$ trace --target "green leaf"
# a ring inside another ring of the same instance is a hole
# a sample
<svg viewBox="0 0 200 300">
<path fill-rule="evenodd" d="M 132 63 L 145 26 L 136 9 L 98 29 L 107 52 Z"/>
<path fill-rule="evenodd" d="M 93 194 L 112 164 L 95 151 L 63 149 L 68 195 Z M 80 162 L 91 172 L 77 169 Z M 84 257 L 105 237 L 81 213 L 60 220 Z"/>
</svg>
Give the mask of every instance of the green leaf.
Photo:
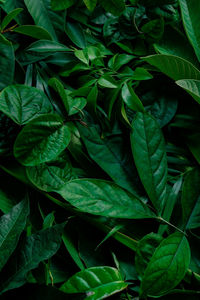
<svg viewBox="0 0 200 300">
<path fill-rule="evenodd" d="M 96 6 L 97 2 L 97 0 L 83 0 L 85 4 L 88 9 L 88 10 L 93 11 Z"/>
<path fill-rule="evenodd" d="M 25 4 L 35 23 L 35 25 L 39 26 L 47 30 L 50 34 L 54 40 L 57 40 L 57 36 L 56 35 L 55 30 L 50 19 L 48 10 L 47 10 L 43 0 L 24 0 Z"/>
<path fill-rule="evenodd" d="M 1 34 L 0 37 L 0 68 L 1 72 L 0 81 L 0 90 L 1 90 L 7 86 L 7 85 L 12 84 L 14 75 L 15 65 L 15 61 L 14 50 L 12 44 L 5 39 L 1 39 Z M 9 65 L 9 69 L 8 67 Z"/>
<path fill-rule="evenodd" d="M 41 40 L 33 43 L 27 48 L 26 47 L 26 51 L 40 53 L 48 53 L 50 54 L 56 52 L 63 52 L 72 51 L 69 48 L 62 44 L 58 43 L 54 41 Z"/>
<path fill-rule="evenodd" d="M 156 121 L 153 117 L 147 114 L 138 113 L 133 121 L 132 126 L 133 130 L 131 134 L 131 139 L 132 151 L 135 162 L 139 175 L 147 193 L 152 203 L 159 213 L 162 211 L 166 198 L 167 167 L 167 160 L 166 155 L 165 144 L 163 136 L 159 126 Z"/>
<path fill-rule="evenodd" d="M 176 84 L 184 89 L 199 103 L 200 103 L 200 80 L 184 79 L 186 80 L 180 80 L 176 81 Z"/>
<path fill-rule="evenodd" d="M 182 201 L 183 225 L 186 230 L 192 229 L 200 227 L 200 173 L 199 169 L 194 169 L 188 173 L 184 181 L 182 195 L 181 201 Z"/>
<path fill-rule="evenodd" d="M 195 133 L 190 135 L 189 135 L 186 140 L 187 145 L 189 149 L 198 163 L 199 165 L 200 163 L 200 133 Z"/>
<path fill-rule="evenodd" d="M 153 55 L 145 57 L 142 59 L 144 60 L 150 64 L 158 68 L 162 72 L 171 78 L 175 80 L 186 79 L 200 79 L 200 71 L 192 64 L 188 61 L 180 57 L 173 55 L 169 55 L 159 54 L 157 55 Z"/>
<path fill-rule="evenodd" d="M 199 21 L 200 2 L 197 0 L 179 0 L 179 1 L 183 23 L 187 36 L 194 49 L 198 59 L 200 62 L 200 49 L 199 51 L 200 45 L 200 25 L 198 19 Z"/>
<path fill-rule="evenodd" d="M 73 276 L 65 283 L 60 288 L 62 292 L 69 293 L 86 293 L 88 300 L 94 300 L 103 299 L 108 297 L 121 291 L 127 287 L 127 283 L 125 283 L 120 273 L 117 269 L 109 267 L 92 267 L 85 270 L 81 271 L 77 273 Z"/>
<path fill-rule="evenodd" d="M 58 0 L 60 1 L 55 0 L 51 0 L 51 6 L 52 10 L 57 11 L 64 10 L 70 7 L 75 4 L 75 0 Z"/>
<path fill-rule="evenodd" d="M 17 245 L 20 236 L 25 227 L 26 223 L 26 220 L 29 213 L 29 207 L 28 200 L 26 200 L 22 201 L 13 207 L 8 214 L 4 215 L 0 218 L 0 254 L 1 252 L 0 261 L 0 270 L 2 270 L 3 266 L 4 266 L 15 249 Z"/>
<path fill-rule="evenodd" d="M 86 41 L 85 37 L 84 32 L 80 24 L 79 23 L 75 23 L 67 22 L 65 28 L 66 33 L 72 42 L 77 46 L 82 49 L 84 49 L 86 46 Z"/>
<path fill-rule="evenodd" d="M 180 233 L 174 233 L 162 241 L 161 243 L 155 251 L 145 271 L 144 276 L 142 279 L 141 289 L 140 293 L 145 295 L 152 296 L 159 296 L 167 292 L 177 286 L 181 281 L 184 277 L 190 262 L 190 250 L 188 242 L 185 236 Z"/>
<path fill-rule="evenodd" d="M 53 108 L 49 100 L 45 94 L 41 91 L 33 87 L 17 84 L 19 85 L 12 85 L 7 87 L 1 92 L 0 97 L 0 110 L 10 118 L 16 123 L 21 125 L 25 124 L 41 115 L 53 112 Z"/>
<path fill-rule="evenodd" d="M 14 147 L 14 155 L 18 161 L 22 164 L 26 166 L 35 166 L 40 164 L 46 162 L 50 161 L 54 159 L 66 148 L 70 141 L 71 137 L 71 133 L 68 125 L 64 124 L 63 121 L 59 115 L 47 114 L 38 117 L 27 124 L 22 130 L 18 136 L 15 142 Z"/>
<path fill-rule="evenodd" d="M 146 69 L 139 67 L 137 67 L 134 71 L 134 72 L 133 76 L 131 76 L 133 80 L 137 80 L 139 81 L 144 80 L 148 80 L 153 78 L 153 77 Z"/>
<path fill-rule="evenodd" d="M 143 219 L 141 218 L 154 218 L 155 216 L 146 205 L 131 194 L 122 189 L 118 186 L 110 182 L 102 180 L 94 179 L 76 179 L 78 180 L 73 180 L 65 184 L 65 185 L 59 192 L 62 197 L 72 205 L 77 208 L 81 211 L 97 215 L 116 218 Z"/>
<path fill-rule="evenodd" d="M 111 1 L 103 0 L 99 0 L 99 2 L 103 7 L 105 10 L 113 14 L 114 15 L 118 16 L 119 15 L 124 11 L 125 7 L 125 5 L 124 0 L 109 0 Z"/>
<path fill-rule="evenodd" d="M 51 40 L 52 38 L 48 31 L 43 28 L 39 26 L 33 25 L 22 25 L 12 30 L 15 32 L 32 37 L 37 39 L 44 40 Z"/>
<path fill-rule="evenodd" d="M 144 112 L 144 107 L 141 101 L 136 94 L 131 86 L 130 82 L 129 84 L 125 83 L 122 89 L 122 98 L 124 102 L 125 102 L 128 107 L 134 111 Z"/>
<path fill-rule="evenodd" d="M 113 76 L 108 75 L 104 75 L 98 80 L 98 84 L 103 87 L 108 88 L 117 88 L 118 86 L 117 82 L 111 77 Z"/>
<path fill-rule="evenodd" d="M 30 181 L 38 188 L 44 191 L 49 192 L 55 191 L 61 188 L 66 182 L 75 177 L 75 173 L 74 175 L 73 172 L 71 164 L 69 160 L 66 156 L 60 156 L 54 161 L 52 161 L 48 163 L 44 163 L 34 167 L 27 167 L 26 170 L 27 175 Z"/>
<path fill-rule="evenodd" d="M 57 225 L 32 235 L 25 240 L 24 246 L 20 249 L 20 253 L 19 257 L 17 257 L 12 270 L 12 273 L 7 276 L 1 279 L 0 284 L 0 290 L 1 290 L 0 294 L 4 293 L 4 292 L 21 286 L 27 281 L 26 276 L 29 271 L 37 267 L 41 261 L 46 260 L 53 256 L 58 250 L 60 246 L 61 242 L 61 237 L 64 226 L 62 223 L 61 225 Z"/>
<path fill-rule="evenodd" d="M 69 106 L 67 94 L 62 83 L 56 78 L 52 78 L 48 81 L 48 85 L 50 86 L 59 94 L 60 98 L 62 101 L 67 112 L 68 114 L 69 110 Z"/>
<path fill-rule="evenodd" d="M 11 21 L 22 11 L 24 10 L 21 8 L 17 8 L 7 14 L 4 18 L 1 24 L 1 30 L 4 30 Z"/>
<path fill-rule="evenodd" d="M 111 58 L 108 63 L 109 68 L 113 69 L 113 70 L 117 71 L 123 66 L 127 64 L 132 60 L 133 60 L 134 56 L 133 55 L 123 54 L 117 54 Z"/>
</svg>

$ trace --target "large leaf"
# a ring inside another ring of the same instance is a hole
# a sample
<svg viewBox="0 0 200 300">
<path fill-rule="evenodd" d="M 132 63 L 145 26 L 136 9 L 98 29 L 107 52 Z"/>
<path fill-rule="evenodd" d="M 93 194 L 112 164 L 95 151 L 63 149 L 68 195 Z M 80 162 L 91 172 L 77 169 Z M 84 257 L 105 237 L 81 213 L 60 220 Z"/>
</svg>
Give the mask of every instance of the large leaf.
<svg viewBox="0 0 200 300">
<path fill-rule="evenodd" d="M 57 40 L 57 37 L 54 28 L 50 19 L 48 10 L 47 10 L 43 0 L 24 0 L 25 3 L 28 10 L 32 17 L 35 22 L 35 24 L 42 27 L 48 31 L 51 35 L 54 40 Z"/>
<path fill-rule="evenodd" d="M 29 213 L 29 207 L 28 202 L 29 201 L 25 200 L 18 204 L 13 207 L 8 214 L 4 215 L 0 218 L 0 254 L 1 252 L 0 261 L 0 270 L 1 270 L 15 249 L 17 245 L 20 236 L 25 227 L 26 223 L 26 220 Z"/>
<path fill-rule="evenodd" d="M 199 103 L 200 103 L 200 80 L 184 79 L 186 80 L 180 80 L 176 81 L 176 84 L 184 89 Z"/>
<path fill-rule="evenodd" d="M 159 126 L 154 118 L 150 115 L 141 113 L 137 113 L 137 114 L 132 124 L 131 142 L 133 155 L 138 172 L 142 182 L 152 203 L 159 213 L 162 211 L 163 206 L 165 202 L 166 194 L 167 170 L 167 160 L 166 155 L 165 144 L 163 136 Z"/>
<path fill-rule="evenodd" d="M 103 0 L 99 0 L 99 2 L 103 7 L 106 11 L 110 12 L 114 15 L 120 15 L 123 11 L 125 9 L 125 5 L 124 0 L 109 0 L 111 1 Z"/>
<path fill-rule="evenodd" d="M 0 294 L 1 294 L 8 290 L 22 286 L 26 281 L 26 276 L 29 271 L 37 267 L 41 261 L 48 259 L 56 253 L 60 246 L 61 241 L 61 237 L 64 225 L 62 224 L 60 225 L 56 225 L 52 227 L 34 234 L 27 238 L 23 246 L 20 250 L 20 255 L 11 263 L 13 264 L 12 273 L 7 276 L 1 278 L 0 283 Z"/>
<path fill-rule="evenodd" d="M 0 81 L 0 90 L 7 86 L 7 85 L 12 84 L 14 75 L 15 64 L 15 60 L 14 51 L 12 44 L 5 39 L 1 38 L 1 35 L 0 37 L 0 68 L 1 72 Z"/>
<path fill-rule="evenodd" d="M 148 207 L 148 206 L 129 193 L 122 189 L 118 186 L 110 182 L 102 180 L 94 179 L 76 179 L 78 180 L 73 180 L 67 183 L 63 187 L 59 192 L 62 197 L 72 205 L 77 208 L 81 211 L 97 215 L 116 218 L 136 219 L 149 218 L 154 218 L 155 216 Z"/>
<path fill-rule="evenodd" d="M 195 169 L 193 170 L 187 174 L 183 185 L 182 198 L 183 223 L 184 228 L 187 229 L 191 229 L 200 227 L 200 173 L 199 169 Z"/>
<path fill-rule="evenodd" d="M 194 49 L 198 59 L 200 62 L 200 27 L 199 20 L 200 2 L 197 0 L 179 0 L 180 8 L 181 6 L 181 11 L 183 22 L 184 28 L 185 26 L 186 33 Z"/>
<path fill-rule="evenodd" d="M 45 94 L 41 91 L 36 88 L 17 84 L 19 85 L 14 85 L 6 87 L 0 94 L 0 110 L 4 113 L 16 123 L 22 125 L 34 119 L 40 115 L 53 112 L 53 108 L 49 100 Z"/>
<path fill-rule="evenodd" d="M 48 31 L 43 28 L 39 26 L 33 25 L 23 25 L 14 29 L 13 31 L 18 33 L 32 37 L 38 39 L 47 40 L 51 40 L 52 38 Z"/>
<path fill-rule="evenodd" d="M 175 80 L 186 79 L 200 79 L 200 71 L 192 64 L 188 61 L 180 57 L 174 55 L 170 55 L 158 54 L 159 55 L 154 55 L 148 56 L 142 59 L 161 70 L 161 72 L 162 72 L 171 78 Z"/>
<path fill-rule="evenodd" d="M 117 269 L 109 267 L 92 267 L 85 270 L 81 271 L 77 273 L 69 279 L 66 283 L 61 286 L 61 291 L 68 293 L 86 293 L 87 299 L 94 300 L 103 299 L 116 293 L 121 291 L 127 287 L 127 283 L 125 283 L 120 273 Z"/>
<path fill-rule="evenodd" d="M 70 129 L 67 124 L 65 124 L 59 115 L 47 114 L 38 117 L 27 124 L 22 130 L 18 136 L 15 142 L 14 147 L 14 154 L 19 162 L 26 166 L 34 166 L 46 162 L 50 161 L 54 159 L 66 148 L 70 141 L 71 135 Z"/>
<path fill-rule="evenodd" d="M 183 234 L 179 233 L 174 233 L 164 240 L 161 243 L 155 251 L 145 271 L 141 286 L 141 294 L 152 296 L 158 296 L 163 294 L 177 286 L 181 281 L 184 277 L 190 262 L 190 250 L 188 242 L 186 238 Z"/>
</svg>

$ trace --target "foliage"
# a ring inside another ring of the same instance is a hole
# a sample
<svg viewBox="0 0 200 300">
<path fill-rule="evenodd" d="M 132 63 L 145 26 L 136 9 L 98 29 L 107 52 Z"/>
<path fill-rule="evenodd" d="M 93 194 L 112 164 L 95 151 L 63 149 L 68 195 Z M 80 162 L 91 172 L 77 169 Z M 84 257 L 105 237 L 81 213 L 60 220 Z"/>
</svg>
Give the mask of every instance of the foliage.
<svg viewBox="0 0 200 300">
<path fill-rule="evenodd" d="M 199 0 L 58 0 L 0 0 L 0 137 L 0 214 L 0 294 L 3 299 L 29 294 L 29 299 L 128 299 L 199 299 L 200 289 L 200 141 L 200 65 Z"/>
</svg>

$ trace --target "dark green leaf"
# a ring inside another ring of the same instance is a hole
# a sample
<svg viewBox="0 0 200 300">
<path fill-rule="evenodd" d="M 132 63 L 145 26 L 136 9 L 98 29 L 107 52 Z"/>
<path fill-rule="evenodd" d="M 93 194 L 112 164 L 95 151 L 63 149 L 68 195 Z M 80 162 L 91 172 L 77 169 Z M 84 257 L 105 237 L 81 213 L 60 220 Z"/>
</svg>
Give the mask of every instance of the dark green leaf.
<svg viewBox="0 0 200 300">
<path fill-rule="evenodd" d="M 66 33 L 70 39 L 74 44 L 80 48 L 85 48 L 86 46 L 86 42 L 84 33 L 82 28 L 80 24 L 75 23 L 67 22 L 65 27 Z"/>
<path fill-rule="evenodd" d="M 83 0 L 87 8 L 91 11 L 93 11 L 96 6 L 97 2 L 97 0 Z"/>
<path fill-rule="evenodd" d="M 122 96 L 123 100 L 126 104 L 128 107 L 134 111 L 144 112 L 144 108 L 142 103 L 141 101 L 136 94 L 130 84 L 125 83 L 122 89 Z"/>
<path fill-rule="evenodd" d="M 0 68 L 1 72 L 0 83 L 0 90 L 1 90 L 7 86 L 7 85 L 12 84 L 14 75 L 15 64 L 15 60 L 14 51 L 12 44 L 5 39 L 1 38 L 1 35 L 0 38 Z M 8 67 L 9 65 L 9 69 Z"/>
<path fill-rule="evenodd" d="M 14 29 L 13 31 L 18 33 L 32 37 L 37 39 L 44 40 L 51 40 L 52 38 L 48 31 L 43 28 L 39 26 L 33 25 L 23 25 Z"/>
<path fill-rule="evenodd" d="M 15 9 L 9 13 L 8 14 L 3 20 L 1 24 L 1 30 L 5 29 L 5 26 L 6 28 L 8 24 L 14 19 L 15 19 L 15 17 L 24 9 L 20 8 L 16 8 L 18 9 Z"/>
<path fill-rule="evenodd" d="M 99 2 L 103 7 L 106 11 L 110 12 L 114 15 L 118 15 L 117 16 L 121 14 L 125 8 L 125 5 L 124 0 L 109 0 L 111 1 L 103 0 L 99 0 Z"/>
<path fill-rule="evenodd" d="M 52 10 L 57 11 L 66 9 L 70 7 L 74 4 L 75 4 L 75 0 L 58 0 L 60 1 L 55 0 L 51 0 L 51 6 Z"/>
</svg>

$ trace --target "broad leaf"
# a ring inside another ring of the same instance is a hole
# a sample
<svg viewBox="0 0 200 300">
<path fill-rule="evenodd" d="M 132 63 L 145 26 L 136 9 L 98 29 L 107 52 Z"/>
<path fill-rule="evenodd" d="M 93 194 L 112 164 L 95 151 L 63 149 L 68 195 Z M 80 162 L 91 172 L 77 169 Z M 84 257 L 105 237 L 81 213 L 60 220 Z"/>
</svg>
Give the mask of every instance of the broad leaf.
<svg viewBox="0 0 200 300">
<path fill-rule="evenodd" d="M 34 234 L 27 238 L 23 246 L 20 250 L 20 255 L 17 260 L 12 262 L 14 266 L 12 272 L 8 277 L 6 276 L 0 280 L 0 286 L 1 294 L 8 290 L 16 288 L 22 286 L 26 281 L 26 276 L 29 271 L 37 267 L 41 261 L 48 259 L 55 254 L 58 250 L 60 246 L 61 242 L 61 237 L 64 225 L 63 224 L 59 225 L 56 225 L 52 227 Z"/>
<path fill-rule="evenodd" d="M 186 230 L 200 227 L 200 173 L 199 169 L 195 169 L 193 170 L 187 174 L 183 185 L 182 198 L 182 203 L 183 221 L 183 225 Z"/>
<path fill-rule="evenodd" d="M 0 254 L 1 252 L 0 261 L 0 270 L 2 270 L 3 266 L 4 266 L 15 249 L 17 245 L 20 236 L 25 227 L 26 223 L 26 220 L 29 213 L 29 207 L 28 202 L 29 201 L 25 200 L 18 204 L 13 207 L 8 214 L 4 215 L 0 218 Z"/>
<path fill-rule="evenodd" d="M 55 0 L 51 0 L 51 6 L 52 10 L 57 11 L 66 9 L 70 7 L 74 4 L 75 4 L 75 0 L 58 0 L 60 1 Z"/>
<path fill-rule="evenodd" d="M 200 103 L 200 80 L 184 79 L 186 80 L 180 80 L 176 81 L 176 84 L 184 89 L 199 103 Z"/>
<path fill-rule="evenodd" d="M 53 108 L 49 100 L 45 94 L 41 91 L 36 88 L 17 84 L 19 85 L 12 85 L 7 87 L 1 92 L 0 97 L 0 110 L 10 118 L 16 123 L 21 125 L 25 124 L 39 116 L 45 114 L 53 112 Z"/>
<path fill-rule="evenodd" d="M 125 8 L 125 5 L 124 0 L 109 0 L 111 1 L 103 0 L 99 0 L 99 2 L 103 7 L 106 11 L 110 12 L 114 15 L 118 15 L 117 16 L 121 14 Z"/>
<path fill-rule="evenodd" d="M 169 55 L 159 54 L 157 55 L 153 55 L 145 57 L 142 59 L 144 60 L 150 64 L 158 68 L 162 72 L 171 78 L 175 80 L 186 79 L 200 79 L 200 71 L 192 64 L 188 61 L 180 57 L 173 55 Z"/>
<path fill-rule="evenodd" d="M 127 287 L 127 283 L 125 283 L 120 273 L 117 269 L 109 267 L 94 267 L 81 271 L 77 273 L 69 279 L 66 283 L 61 286 L 61 291 L 68 293 L 86 293 L 87 299 L 94 300 L 103 299 L 108 297 L 121 291 Z"/>
<path fill-rule="evenodd" d="M 129 108 L 133 110 L 134 111 L 144 112 L 144 108 L 142 103 L 141 101 L 136 94 L 130 84 L 125 83 L 122 89 L 122 96 L 123 100 Z"/>
<path fill-rule="evenodd" d="M 0 90 L 1 90 L 7 86 L 7 85 L 12 84 L 14 75 L 15 64 L 15 60 L 14 51 L 12 44 L 5 39 L 1 38 L 3 39 L 0 38 L 0 68 L 1 72 L 0 81 Z M 9 69 L 8 67 L 9 65 Z"/>
<path fill-rule="evenodd" d="M 68 125 L 64 124 L 63 121 L 59 115 L 47 114 L 38 117 L 27 124 L 22 130 L 18 136 L 15 142 L 14 147 L 14 155 L 18 161 L 22 164 L 26 166 L 35 166 L 40 164 L 46 162 L 50 161 L 54 159 L 66 148 L 70 141 L 71 137 L 71 133 Z"/>
<path fill-rule="evenodd" d="M 33 25 L 23 25 L 14 29 L 13 31 L 24 35 L 30 36 L 30 37 L 42 40 L 51 40 L 52 38 L 48 31 L 43 28 L 39 26 Z"/>
<path fill-rule="evenodd" d="M 138 113 L 133 121 L 132 125 L 131 142 L 133 155 L 138 172 L 142 182 L 152 203 L 160 214 L 166 199 L 166 193 L 167 171 L 167 160 L 166 155 L 165 144 L 163 136 L 159 126 L 154 118 L 150 115 L 141 113 Z"/>
<path fill-rule="evenodd" d="M 122 189 L 118 186 L 110 182 L 102 180 L 92 179 L 76 179 L 78 180 L 73 180 L 65 184 L 65 185 L 59 192 L 62 197 L 72 205 L 77 208 L 81 211 L 96 215 L 117 218 L 135 219 L 150 218 L 154 218 L 155 216 L 147 206 L 143 202 L 139 200 L 131 194 Z"/>
<path fill-rule="evenodd" d="M 179 0 L 181 11 L 183 23 L 184 26 L 188 37 L 194 49 L 198 59 L 200 62 L 200 25 L 198 19 L 199 19 L 200 3 L 198 0 Z"/>
<path fill-rule="evenodd" d="M 186 238 L 183 234 L 179 233 L 174 233 L 167 238 L 163 240 L 154 253 L 145 271 L 142 281 L 140 293 L 145 295 L 152 296 L 159 296 L 167 292 L 177 286 L 181 281 L 184 277 L 190 262 L 190 250 L 188 242 Z"/>
<path fill-rule="evenodd" d="M 85 37 L 84 32 L 80 24 L 76 23 L 67 22 L 66 25 L 65 29 L 66 33 L 71 41 L 77 46 L 82 49 L 86 47 L 86 41 Z"/>
</svg>

